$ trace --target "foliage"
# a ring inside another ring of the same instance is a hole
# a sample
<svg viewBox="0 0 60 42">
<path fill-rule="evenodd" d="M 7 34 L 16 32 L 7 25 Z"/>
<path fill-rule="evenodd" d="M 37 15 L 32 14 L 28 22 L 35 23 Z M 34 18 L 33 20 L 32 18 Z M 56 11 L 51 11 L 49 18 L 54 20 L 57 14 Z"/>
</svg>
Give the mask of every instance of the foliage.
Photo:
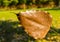
<svg viewBox="0 0 60 42">
<path fill-rule="evenodd" d="M 9 5 L 9 1 L 7 0 L 3 0 L 3 4 L 4 6 L 8 6 Z"/>
<path fill-rule="evenodd" d="M 18 0 L 19 5 L 20 4 L 22 4 L 26 3 L 27 0 Z"/>
<path fill-rule="evenodd" d="M 3 6 L 3 0 L 0 0 L 0 6 Z"/>
<path fill-rule="evenodd" d="M 50 1 L 51 3 L 51 1 L 55 3 L 56 6 L 59 6 L 59 0 L 55 1 L 57 0 L 0 0 L 0 6 L 6 6 L 6 7 L 14 5 L 14 6 L 23 4 L 28 5 L 34 5 L 35 3 L 36 6 L 49 4 Z"/>
<path fill-rule="evenodd" d="M 41 0 L 39 1 L 44 2 L 48 1 L 50 0 Z"/>
<path fill-rule="evenodd" d="M 11 0 L 9 5 L 11 6 L 14 5 L 15 5 L 19 2 L 16 0 Z"/>
</svg>

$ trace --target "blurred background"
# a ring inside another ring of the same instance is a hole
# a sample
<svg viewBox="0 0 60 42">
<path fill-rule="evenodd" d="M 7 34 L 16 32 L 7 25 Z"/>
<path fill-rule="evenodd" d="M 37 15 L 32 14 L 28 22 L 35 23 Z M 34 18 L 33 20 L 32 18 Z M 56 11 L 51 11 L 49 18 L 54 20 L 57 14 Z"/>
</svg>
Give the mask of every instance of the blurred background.
<svg viewBox="0 0 60 42">
<path fill-rule="evenodd" d="M 0 42 L 60 42 L 60 0 L 0 0 Z M 50 31 L 48 33 L 45 38 L 40 40 L 36 40 L 31 37 L 27 34 L 25 32 L 23 28 L 24 27 L 21 27 L 20 23 L 19 25 L 19 20 L 18 20 L 16 15 L 14 14 L 17 13 L 18 13 L 22 11 L 26 11 L 27 10 L 42 10 L 47 11 L 51 14 L 53 19 Z"/>
</svg>

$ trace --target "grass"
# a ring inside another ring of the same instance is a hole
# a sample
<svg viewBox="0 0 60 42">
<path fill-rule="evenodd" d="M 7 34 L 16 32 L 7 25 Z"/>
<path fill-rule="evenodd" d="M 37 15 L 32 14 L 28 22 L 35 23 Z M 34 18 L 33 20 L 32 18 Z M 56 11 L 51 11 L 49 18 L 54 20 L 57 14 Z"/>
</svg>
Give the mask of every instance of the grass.
<svg viewBox="0 0 60 42">
<path fill-rule="evenodd" d="M 60 41 L 60 35 L 58 35 L 60 33 L 59 31 L 57 31 L 57 28 L 59 30 L 60 29 L 60 10 L 45 10 L 48 11 L 52 16 L 53 18 L 52 26 L 55 27 L 55 29 L 54 28 L 55 32 L 53 32 L 52 30 L 50 30 L 45 39 L 42 39 L 42 40 L 34 40 L 33 38 L 26 34 L 24 31 L 25 30 L 20 27 L 19 22 L 16 16 L 14 13 L 17 13 L 22 11 L 25 11 L 25 10 L 10 10 L 8 11 L 6 10 L 6 11 L 0 11 L 0 42 L 59 42 Z M 56 31 L 59 33 L 56 33 Z M 40 10 L 40 9 L 39 9 Z M 56 29 L 56 30 L 55 29 Z"/>
<path fill-rule="evenodd" d="M 0 20 L 5 19 L 3 20 L 8 20 L 12 19 L 13 20 L 17 20 L 17 18 L 15 14 L 14 13 L 21 11 L 19 10 L 16 10 L 12 11 L 0 11 Z"/>
<path fill-rule="evenodd" d="M 48 12 L 52 15 L 53 19 L 52 25 L 58 29 L 60 28 L 60 10 L 49 10 Z"/>
</svg>

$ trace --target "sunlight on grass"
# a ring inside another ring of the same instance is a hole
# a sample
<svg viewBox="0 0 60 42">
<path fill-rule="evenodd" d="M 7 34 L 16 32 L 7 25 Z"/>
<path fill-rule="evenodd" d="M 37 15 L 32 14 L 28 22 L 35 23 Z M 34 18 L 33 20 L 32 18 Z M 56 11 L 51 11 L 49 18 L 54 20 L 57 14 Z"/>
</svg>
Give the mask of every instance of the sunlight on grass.
<svg viewBox="0 0 60 42">
<path fill-rule="evenodd" d="M 52 15 L 53 19 L 52 25 L 57 28 L 60 28 L 60 10 L 49 10 L 50 14 Z"/>
</svg>

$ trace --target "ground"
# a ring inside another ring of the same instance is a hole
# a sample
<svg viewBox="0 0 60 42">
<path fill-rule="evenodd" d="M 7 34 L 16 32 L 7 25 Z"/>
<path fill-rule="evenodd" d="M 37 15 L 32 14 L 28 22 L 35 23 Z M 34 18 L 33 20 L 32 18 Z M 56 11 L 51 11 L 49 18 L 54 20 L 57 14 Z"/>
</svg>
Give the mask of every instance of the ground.
<svg viewBox="0 0 60 42">
<path fill-rule="evenodd" d="M 10 40 L 11 42 L 48 42 L 49 41 L 49 42 L 53 42 L 54 41 L 54 42 L 59 42 L 60 41 L 60 34 L 59 34 L 60 32 L 58 31 L 57 33 L 56 31 L 50 30 L 45 39 L 42 39 L 42 40 L 34 40 L 33 38 L 30 37 L 23 31 L 23 29 L 20 28 L 19 22 L 15 13 L 17 13 L 25 10 L 9 10 L 8 12 L 6 9 L 5 11 L 0 11 L 0 34 L 1 36 L 0 36 L 0 40 L 2 42 L 2 41 L 8 41 L 9 42 L 8 40 Z M 55 29 L 58 29 L 59 30 L 60 29 L 60 10 L 45 9 L 45 11 L 48 11 L 52 15 L 52 18 L 53 18 L 52 26 L 51 26 L 51 29 L 53 27 L 53 28 L 56 28 L 54 29 L 55 30 Z M 11 41 L 11 39 L 10 39 L 11 37 L 10 37 L 11 35 L 14 35 L 12 36 L 14 39 Z M 10 36 L 7 35 L 10 35 Z M 2 29 L 2 28 L 4 28 Z M 12 32 L 14 32 L 12 33 Z M 25 34 L 23 35 L 23 34 Z M 9 39 L 8 38 L 9 37 Z M 25 40 L 23 41 L 23 40 Z M 40 9 L 39 9 L 40 10 Z M 4 35 L 3 35 L 4 34 Z M 27 36 L 26 36 L 27 35 Z M 8 37 L 7 37 L 8 36 Z M 7 38 L 6 37 L 7 37 Z M 19 37 L 20 37 L 20 38 Z M 19 41 L 20 40 L 20 41 Z"/>
</svg>

